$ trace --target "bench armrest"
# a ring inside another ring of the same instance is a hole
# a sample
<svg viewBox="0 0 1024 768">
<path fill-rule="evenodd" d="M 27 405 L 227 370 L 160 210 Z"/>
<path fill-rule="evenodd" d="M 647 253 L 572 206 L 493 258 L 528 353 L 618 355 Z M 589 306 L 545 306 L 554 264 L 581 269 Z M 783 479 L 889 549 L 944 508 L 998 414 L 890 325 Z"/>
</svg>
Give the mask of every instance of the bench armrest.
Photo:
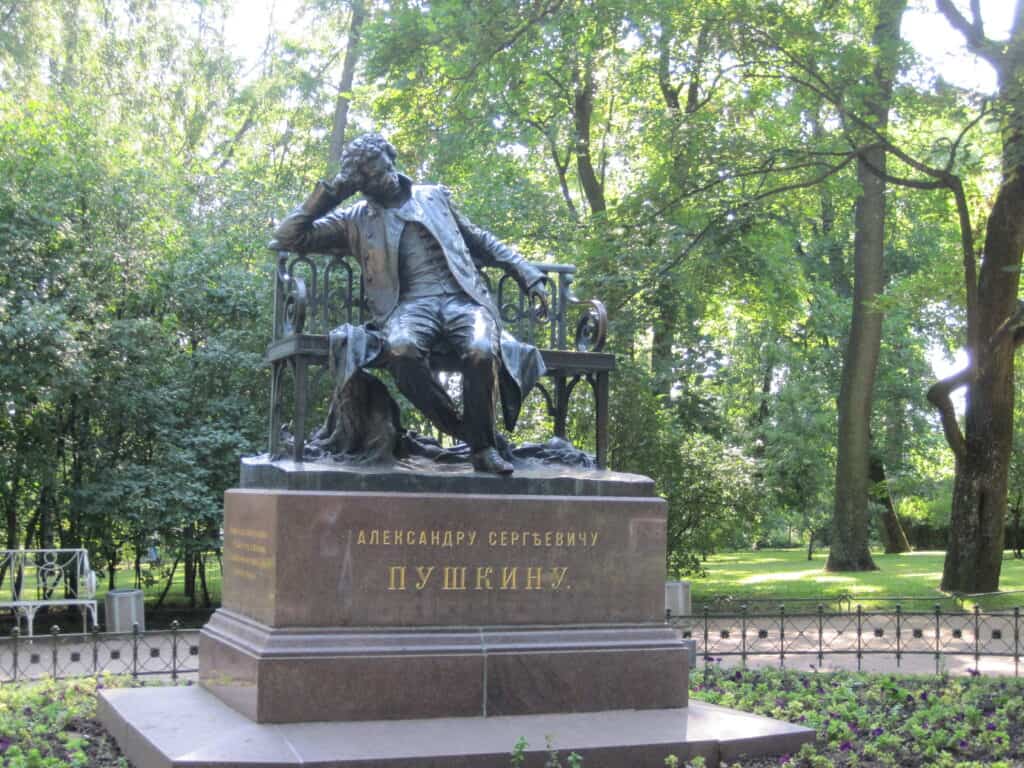
<svg viewBox="0 0 1024 768">
<path fill-rule="evenodd" d="M 602 301 L 596 299 L 580 300 L 570 294 L 570 303 L 573 307 L 582 309 L 576 322 L 573 343 L 576 350 L 582 352 L 598 352 L 604 347 L 607 336 L 608 317 L 606 308 Z"/>
</svg>

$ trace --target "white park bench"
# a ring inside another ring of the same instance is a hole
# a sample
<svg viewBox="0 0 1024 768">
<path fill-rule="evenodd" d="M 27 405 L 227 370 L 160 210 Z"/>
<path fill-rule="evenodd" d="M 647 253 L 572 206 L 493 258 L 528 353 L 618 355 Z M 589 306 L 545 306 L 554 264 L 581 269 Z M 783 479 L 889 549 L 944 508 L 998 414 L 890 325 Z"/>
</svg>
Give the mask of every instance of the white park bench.
<svg viewBox="0 0 1024 768">
<path fill-rule="evenodd" d="M 88 632 L 90 617 L 94 627 L 97 623 L 96 576 L 89 566 L 88 554 L 85 549 L 20 549 L 16 550 L 0 550 L 0 573 L 4 580 L 0 593 L 0 609 L 13 609 L 20 629 L 22 619 L 26 621 L 28 637 L 33 636 L 35 612 L 46 606 L 61 607 L 78 607 L 82 613 L 84 632 Z"/>
</svg>

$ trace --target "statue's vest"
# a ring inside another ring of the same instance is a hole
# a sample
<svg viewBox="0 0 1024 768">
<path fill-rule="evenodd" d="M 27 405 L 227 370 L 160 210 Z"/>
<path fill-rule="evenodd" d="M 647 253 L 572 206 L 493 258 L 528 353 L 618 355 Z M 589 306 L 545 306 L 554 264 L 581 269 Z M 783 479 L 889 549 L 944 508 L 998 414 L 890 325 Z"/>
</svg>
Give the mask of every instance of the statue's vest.
<svg viewBox="0 0 1024 768">
<path fill-rule="evenodd" d="M 441 246 L 449 269 L 463 291 L 474 301 L 489 310 L 500 325 L 500 316 L 494 301 L 473 261 L 450 208 L 447 191 L 436 185 L 413 185 L 410 199 L 400 208 L 384 208 L 364 200 L 351 207 L 346 218 L 349 225 L 349 245 L 359 259 L 363 269 L 368 306 L 373 320 L 378 324 L 382 323 L 395 308 L 399 295 L 399 243 L 406 222 L 419 222 L 429 231 Z"/>
</svg>

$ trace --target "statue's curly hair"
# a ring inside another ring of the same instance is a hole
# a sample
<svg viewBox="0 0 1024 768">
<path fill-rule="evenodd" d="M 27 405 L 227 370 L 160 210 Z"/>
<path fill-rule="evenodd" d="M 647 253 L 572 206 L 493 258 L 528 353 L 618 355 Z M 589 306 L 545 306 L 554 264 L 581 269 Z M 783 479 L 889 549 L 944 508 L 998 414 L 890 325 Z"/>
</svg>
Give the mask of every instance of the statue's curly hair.
<svg viewBox="0 0 1024 768">
<path fill-rule="evenodd" d="M 393 163 L 397 157 L 397 153 L 393 145 L 380 135 L 371 133 L 359 136 L 347 144 L 342 153 L 340 160 L 341 169 L 342 173 L 347 175 L 358 170 L 365 162 L 381 155 L 386 155 Z"/>
</svg>

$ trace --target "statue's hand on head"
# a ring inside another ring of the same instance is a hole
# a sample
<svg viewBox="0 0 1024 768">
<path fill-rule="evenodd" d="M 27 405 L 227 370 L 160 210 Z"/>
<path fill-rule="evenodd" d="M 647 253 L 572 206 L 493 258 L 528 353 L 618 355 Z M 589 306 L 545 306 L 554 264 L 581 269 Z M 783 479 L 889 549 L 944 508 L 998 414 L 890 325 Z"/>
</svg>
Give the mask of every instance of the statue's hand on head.
<svg viewBox="0 0 1024 768">
<path fill-rule="evenodd" d="M 327 186 L 331 192 L 339 201 L 345 199 L 354 194 L 362 189 L 363 175 L 358 168 L 352 169 L 347 168 L 343 165 L 341 170 Z"/>
<path fill-rule="evenodd" d="M 341 200 L 346 198 L 364 189 L 366 179 L 359 154 L 346 148 L 343 152 L 340 159 L 340 171 L 328 185 L 329 189 Z"/>
</svg>

